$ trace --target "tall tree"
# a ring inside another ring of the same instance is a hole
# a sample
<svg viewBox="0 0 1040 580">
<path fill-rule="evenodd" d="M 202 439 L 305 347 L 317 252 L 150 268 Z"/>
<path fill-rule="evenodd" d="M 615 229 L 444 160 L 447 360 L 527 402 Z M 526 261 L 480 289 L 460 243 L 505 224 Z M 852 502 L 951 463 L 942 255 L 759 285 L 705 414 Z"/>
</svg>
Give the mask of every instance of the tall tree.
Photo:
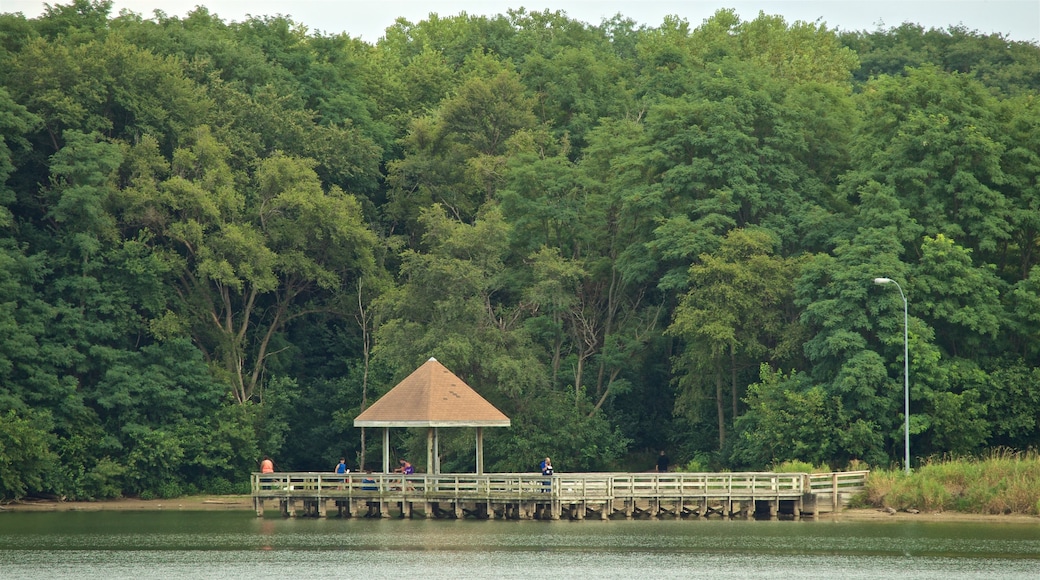
<svg viewBox="0 0 1040 580">
<path fill-rule="evenodd" d="M 719 448 L 725 447 L 727 426 L 740 415 L 739 402 L 744 397 L 744 388 L 750 381 L 741 382 L 749 368 L 757 369 L 761 363 L 790 364 L 797 358 L 797 347 L 802 339 L 793 304 L 793 282 L 799 274 L 799 261 L 775 256 L 776 237 L 764 230 L 735 229 L 729 233 L 716 253 L 700 255 L 700 262 L 690 267 L 690 288 L 677 305 L 668 332 L 680 338 L 684 345 L 674 362 L 679 392 L 675 411 L 696 420 L 705 389 L 714 394 Z M 727 420 L 727 398 L 730 409 Z"/>
<path fill-rule="evenodd" d="M 136 179 L 154 190 L 155 197 L 139 200 L 135 215 L 156 235 L 156 240 L 171 244 L 178 252 L 169 256 L 178 264 L 178 291 L 185 307 L 179 314 L 208 358 L 219 365 L 237 401 L 243 403 L 257 396 L 274 338 L 292 319 L 322 310 L 330 294 L 374 267 L 375 238 L 363 222 L 358 201 L 335 188 L 325 194 L 310 161 L 282 155 L 271 156 L 259 166 L 249 193 L 243 192 L 227 164 L 227 150 L 204 128 L 200 128 L 189 146 L 176 151 L 169 177 L 153 187 L 148 179 Z"/>
</svg>

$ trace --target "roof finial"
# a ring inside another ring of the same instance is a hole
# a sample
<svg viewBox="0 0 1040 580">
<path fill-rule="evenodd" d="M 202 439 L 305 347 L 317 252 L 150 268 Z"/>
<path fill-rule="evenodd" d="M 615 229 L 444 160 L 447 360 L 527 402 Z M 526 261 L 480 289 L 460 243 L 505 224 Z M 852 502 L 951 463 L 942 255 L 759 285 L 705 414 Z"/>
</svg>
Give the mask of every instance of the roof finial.
<svg viewBox="0 0 1040 580">
<path fill-rule="evenodd" d="M 432 361 L 436 362 L 436 358 L 432 357 L 431 357 L 427 360 L 429 361 L 427 362 Z"/>
</svg>

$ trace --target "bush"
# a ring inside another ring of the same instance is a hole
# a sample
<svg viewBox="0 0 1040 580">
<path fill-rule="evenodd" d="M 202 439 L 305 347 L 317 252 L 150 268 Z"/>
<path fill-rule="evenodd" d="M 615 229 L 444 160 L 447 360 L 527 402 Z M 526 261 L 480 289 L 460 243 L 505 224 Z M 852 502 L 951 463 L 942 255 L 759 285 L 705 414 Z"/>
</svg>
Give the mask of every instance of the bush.
<svg viewBox="0 0 1040 580">
<path fill-rule="evenodd" d="M 250 484 L 248 480 L 241 480 L 234 482 L 222 477 L 216 477 L 205 481 L 201 485 L 203 493 L 218 495 L 243 495 L 251 493 Z"/>
<path fill-rule="evenodd" d="M 816 466 L 808 462 L 797 460 L 789 460 L 772 466 L 772 471 L 779 473 L 829 473 L 833 471 L 828 465 L 823 464 Z"/>
<path fill-rule="evenodd" d="M 82 486 L 81 495 L 77 499 L 99 500 L 116 498 L 122 496 L 123 482 L 126 469 L 114 460 L 108 457 L 103 457 L 82 477 Z"/>
<path fill-rule="evenodd" d="M 166 499 L 175 498 L 184 495 L 184 491 L 178 483 L 174 481 L 168 481 L 161 483 L 156 491 L 157 498 Z"/>
<path fill-rule="evenodd" d="M 687 472 L 703 472 L 710 471 L 711 458 L 709 456 L 702 454 L 697 454 L 684 466 L 681 467 L 677 470 Z"/>
<path fill-rule="evenodd" d="M 951 509 L 967 513 L 1004 514 L 1014 513 L 1036 515 L 1040 514 L 1040 457 L 1035 452 L 1017 453 L 1002 449 L 994 451 L 982 459 L 954 459 L 930 460 L 909 476 L 897 469 L 872 471 L 868 477 L 865 500 L 869 505 L 899 509 L 918 508 L 923 510 L 940 511 Z"/>
</svg>

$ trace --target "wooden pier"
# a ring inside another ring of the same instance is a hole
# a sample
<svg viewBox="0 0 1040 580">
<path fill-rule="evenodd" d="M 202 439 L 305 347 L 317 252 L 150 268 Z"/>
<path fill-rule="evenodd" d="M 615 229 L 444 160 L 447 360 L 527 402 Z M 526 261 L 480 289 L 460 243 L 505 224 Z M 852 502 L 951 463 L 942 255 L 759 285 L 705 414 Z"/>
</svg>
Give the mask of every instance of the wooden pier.
<svg viewBox="0 0 1040 580">
<path fill-rule="evenodd" d="M 821 474 L 785 473 L 582 473 L 545 476 L 534 474 L 423 474 L 407 475 L 380 473 L 252 473 L 252 495 L 257 515 L 263 517 L 266 502 L 277 502 L 281 516 L 328 517 L 330 502 L 337 517 L 401 517 L 572 520 L 626 518 L 800 518 L 840 509 L 852 494 L 864 490 L 867 470 Z"/>
</svg>

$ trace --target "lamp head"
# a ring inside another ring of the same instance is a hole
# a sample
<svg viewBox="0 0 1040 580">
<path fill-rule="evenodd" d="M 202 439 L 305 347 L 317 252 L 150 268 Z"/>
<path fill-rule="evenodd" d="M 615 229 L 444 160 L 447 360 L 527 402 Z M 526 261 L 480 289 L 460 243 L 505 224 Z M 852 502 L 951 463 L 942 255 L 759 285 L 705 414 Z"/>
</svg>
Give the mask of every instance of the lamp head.
<svg viewBox="0 0 1040 580">
<path fill-rule="evenodd" d="M 880 277 L 873 280 L 875 284 L 886 284 L 892 282 L 893 280 L 889 278 Z"/>
</svg>

